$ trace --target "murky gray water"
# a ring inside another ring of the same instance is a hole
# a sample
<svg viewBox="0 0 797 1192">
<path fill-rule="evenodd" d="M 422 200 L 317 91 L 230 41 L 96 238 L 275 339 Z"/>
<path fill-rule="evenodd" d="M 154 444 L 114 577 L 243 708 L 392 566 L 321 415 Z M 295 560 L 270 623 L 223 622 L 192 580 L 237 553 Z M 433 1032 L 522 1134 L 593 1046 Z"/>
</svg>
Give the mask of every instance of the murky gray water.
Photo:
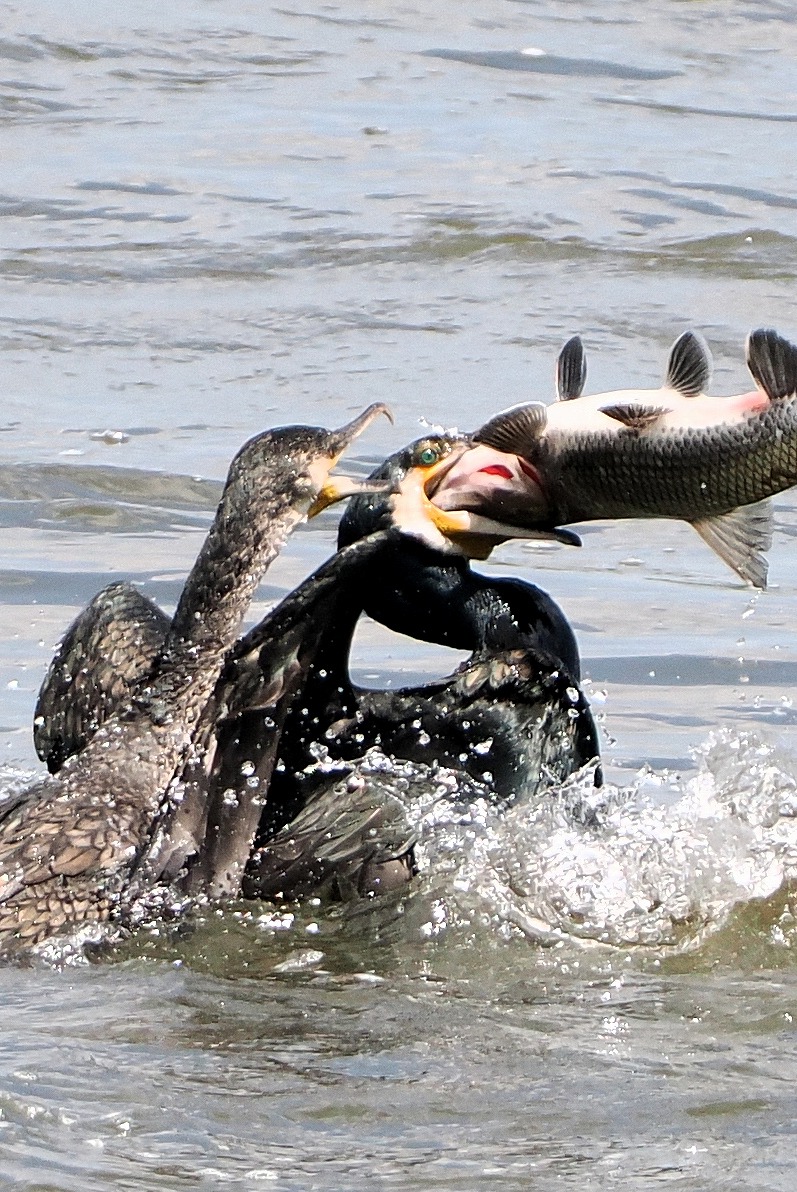
<svg viewBox="0 0 797 1192">
<path fill-rule="evenodd" d="M 79 607 L 110 578 L 131 577 L 169 606 L 199 545 L 230 457 L 247 436 L 280 420 L 338 423 L 372 400 L 388 400 L 397 424 L 373 427 L 349 466 L 358 474 L 418 433 L 419 419 L 468 428 L 509 402 L 551 394 L 553 360 L 563 340 L 578 330 L 590 350 L 590 389 L 659 383 L 670 341 L 690 325 L 706 334 L 716 357 L 714 392 L 739 392 L 746 332 L 764 324 L 797 336 L 796 9 L 786 2 L 524 2 L 265 4 L 239 0 L 105 6 L 25 1 L 3 6 L 0 71 L 2 365 L 0 741 L 4 786 L 34 767 L 30 724 L 35 694 L 57 638 Z M 611 797 L 591 835 L 550 808 L 505 821 L 475 806 L 467 823 L 430 806 L 425 875 L 404 905 L 352 913 L 316 907 L 227 911 L 170 937 L 143 936 L 99 966 L 0 972 L 0 1186 L 17 1189 L 338 1188 L 681 1189 L 793 1189 L 795 1180 L 797 932 L 788 884 L 797 874 L 797 744 L 794 735 L 797 504 L 780 498 L 768 593 L 753 598 L 686 526 L 590 526 L 581 553 L 547 545 L 503 547 L 496 568 L 533 577 L 557 597 L 574 623 L 606 728 Z M 365 626 L 357 643 L 357 678 L 394 684 L 443 672 L 452 658 Z M 334 517 L 299 532 L 267 578 L 259 607 L 283 593 L 333 548 Z"/>
</svg>

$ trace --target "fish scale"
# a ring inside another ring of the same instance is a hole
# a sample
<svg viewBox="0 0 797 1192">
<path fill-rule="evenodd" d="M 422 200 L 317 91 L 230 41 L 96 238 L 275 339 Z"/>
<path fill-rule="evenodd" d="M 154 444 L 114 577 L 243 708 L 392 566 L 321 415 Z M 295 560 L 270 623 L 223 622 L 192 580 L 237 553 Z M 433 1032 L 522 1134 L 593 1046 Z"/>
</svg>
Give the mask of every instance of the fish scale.
<svg viewBox="0 0 797 1192">
<path fill-rule="evenodd" d="M 757 330 L 748 338 L 747 363 L 758 390 L 728 398 L 711 398 L 701 391 L 710 374 L 710 359 L 702 339 L 688 331 L 673 346 L 665 387 L 659 390 L 627 390 L 588 397 L 580 396 L 586 372 L 581 341 L 575 336 L 561 352 L 558 370 L 560 401 L 549 407 L 538 402 L 517 406 L 494 417 L 474 434 L 474 442 L 524 461 L 523 471 L 531 481 L 524 507 L 515 509 L 520 527 L 543 530 L 596 519 L 669 518 L 687 521 L 741 578 L 759 587 L 766 587 L 766 552 L 771 544 L 772 514 L 767 499 L 797 484 L 797 348 L 772 330 Z"/>
<path fill-rule="evenodd" d="M 797 483 L 797 402 L 787 399 L 735 426 L 706 430 L 652 434 L 629 431 L 615 434 L 591 432 L 561 447 L 554 436 L 541 442 L 539 452 L 524 451 L 524 455 L 542 475 L 554 525 L 606 518 L 661 517 L 689 520 L 720 515 L 774 495 Z"/>
</svg>

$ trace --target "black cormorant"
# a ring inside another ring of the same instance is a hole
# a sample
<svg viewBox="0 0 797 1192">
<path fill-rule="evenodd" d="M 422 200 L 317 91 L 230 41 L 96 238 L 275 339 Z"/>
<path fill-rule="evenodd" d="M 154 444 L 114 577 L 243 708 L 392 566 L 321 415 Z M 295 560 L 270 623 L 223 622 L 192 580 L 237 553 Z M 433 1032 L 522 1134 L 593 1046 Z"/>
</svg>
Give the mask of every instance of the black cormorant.
<svg viewBox="0 0 797 1192">
<path fill-rule="evenodd" d="M 338 552 L 236 645 L 220 686 L 217 708 L 225 707 L 212 781 L 220 816 L 207 840 L 211 884 L 204 885 L 202 857 L 189 885 L 215 895 L 238 889 L 243 852 L 227 871 L 214 854 L 232 856 L 224 802 L 255 801 L 259 823 L 254 849 L 246 864 L 243 889 L 248 896 L 292 896 L 330 888 L 371 892 L 404 882 L 412 873 L 412 812 L 398 805 L 378 778 L 363 781 L 356 762 L 372 746 L 394 759 L 457 770 L 478 784 L 482 794 L 502 803 L 535 798 L 592 761 L 600 782 L 598 733 L 580 686 L 580 666 L 574 634 L 556 603 L 535 586 L 516 579 L 489 578 L 473 571 L 462 549 L 483 555 L 513 530 L 481 515 L 442 511 L 430 502 L 468 444 L 456 436 L 428 436 L 388 459 L 369 479 L 389 482 L 392 495 L 354 497 L 341 523 Z M 349 653 L 356 624 L 363 611 L 390 628 L 414 637 L 470 651 L 472 656 L 450 677 L 416 687 L 378 691 L 354 687 L 349 676 Z M 299 630 L 302 646 L 293 641 L 294 691 L 277 709 L 268 705 L 258 673 L 261 650 L 268 659 L 272 643 L 283 638 L 286 617 Z M 262 765 L 277 717 L 280 722 L 276 764 Z"/>
</svg>

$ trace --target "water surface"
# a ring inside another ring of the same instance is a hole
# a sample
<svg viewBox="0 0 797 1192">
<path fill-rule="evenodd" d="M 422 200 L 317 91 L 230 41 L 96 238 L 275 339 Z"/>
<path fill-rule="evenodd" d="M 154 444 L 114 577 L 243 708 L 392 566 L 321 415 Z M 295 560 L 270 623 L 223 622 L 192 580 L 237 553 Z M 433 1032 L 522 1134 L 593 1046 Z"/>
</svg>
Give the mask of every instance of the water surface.
<svg viewBox="0 0 797 1192">
<path fill-rule="evenodd" d="M 509 402 L 552 395 L 554 357 L 569 334 L 585 338 L 591 390 L 660 383 L 670 342 L 688 326 L 705 334 L 715 355 L 714 393 L 745 386 L 744 335 L 762 324 L 797 337 L 797 238 L 793 176 L 797 13 L 777 0 L 569 4 L 564 0 L 296 5 L 135 2 L 116 9 L 24 1 L 6 6 L 0 57 L 3 408 L 0 412 L 0 591 L 5 629 L 0 657 L 0 742 L 5 787 L 32 771 L 31 709 L 54 644 L 73 615 L 103 583 L 125 576 L 170 607 L 203 537 L 230 457 L 247 436 L 280 420 L 339 423 L 374 399 L 390 402 L 397 424 L 374 426 L 347 465 L 360 475 L 428 423 L 469 429 Z M 443 796 L 425 811 L 425 873 L 410 900 L 382 908 L 238 908 L 175 932 L 139 938 L 99 965 L 1 973 L 5 1013 L 0 1065 L 0 1185 L 16 1189 L 315 1188 L 566 1188 L 790 1189 L 794 1186 L 794 876 L 795 498 L 779 497 L 768 592 L 753 596 L 685 525 L 586 526 L 581 552 L 547 544 L 502 547 L 495 570 L 533 578 L 557 598 L 574 624 L 603 725 L 610 787 L 595 832 L 550 808 L 502 819 L 476 804 L 458 819 Z M 395 684 L 443 673 L 452 656 L 365 625 L 353 661 L 360 681 Z M 333 549 L 335 517 L 299 532 L 267 576 L 254 617 Z"/>
</svg>

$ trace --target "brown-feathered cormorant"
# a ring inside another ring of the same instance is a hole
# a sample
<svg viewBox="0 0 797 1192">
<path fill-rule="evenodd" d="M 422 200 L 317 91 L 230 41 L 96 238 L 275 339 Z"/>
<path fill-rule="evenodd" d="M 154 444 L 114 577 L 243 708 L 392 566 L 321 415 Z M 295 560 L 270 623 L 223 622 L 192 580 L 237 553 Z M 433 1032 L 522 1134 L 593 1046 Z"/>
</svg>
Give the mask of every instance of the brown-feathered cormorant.
<svg viewBox="0 0 797 1192">
<path fill-rule="evenodd" d="M 0 806 L 0 955 L 12 955 L 57 936 L 69 935 L 105 922 L 123 923 L 147 883 L 158 878 L 158 851 L 151 848 L 162 816 L 170 817 L 180 796 L 174 785 L 187 766 L 198 765 L 196 730 L 261 576 L 300 519 L 357 488 L 349 481 L 334 487 L 328 472 L 352 440 L 385 407 L 376 405 L 338 432 L 295 426 L 269 431 L 250 440 L 234 458 L 214 521 L 185 586 L 173 618 L 146 674 L 131 685 L 122 701 L 80 752 L 67 759 L 60 771 Z"/>
</svg>

